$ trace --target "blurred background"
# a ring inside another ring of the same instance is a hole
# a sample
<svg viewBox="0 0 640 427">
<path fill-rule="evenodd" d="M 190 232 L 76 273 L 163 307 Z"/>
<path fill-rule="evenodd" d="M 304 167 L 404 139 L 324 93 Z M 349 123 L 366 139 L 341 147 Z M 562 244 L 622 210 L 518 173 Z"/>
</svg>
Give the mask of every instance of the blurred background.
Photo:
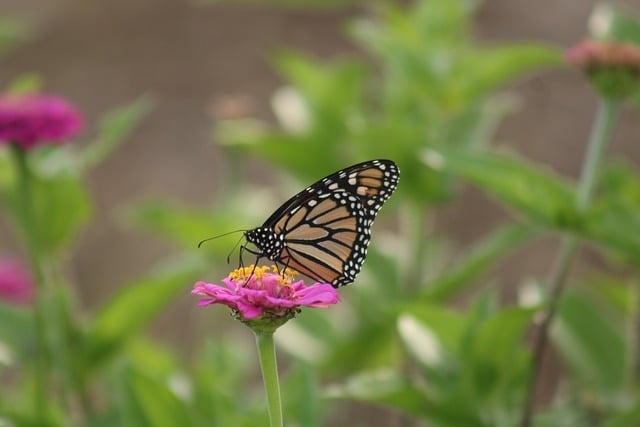
<svg viewBox="0 0 640 427">
<path fill-rule="evenodd" d="M 88 176 L 95 204 L 95 215 L 79 239 L 68 263 L 69 272 L 82 286 L 75 291 L 88 312 L 114 294 L 119 286 L 148 270 L 175 249 L 164 239 L 129 225 L 121 207 L 142 199 L 168 199 L 196 206 L 207 206 L 220 191 L 225 160 L 215 142 L 213 129 L 221 108 L 230 103 L 249 115 L 274 122 L 270 96 L 284 83 L 270 59 L 280 48 L 299 50 L 322 61 L 362 53 L 345 33 L 345 25 L 354 18 L 372 14 L 374 2 L 351 2 L 310 7 L 291 2 L 280 4 L 265 2 L 218 2 L 167 0 L 117 0 L 84 2 L 75 0 L 0 0 L 0 15 L 26 23 L 25 38 L 0 60 L 0 85 L 5 87 L 23 73 L 37 73 L 42 77 L 45 91 L 63 94 L 85 113 L 87 126 L 80 140 L 87 140 L 97 133 L 97 119 L 105 112 L 145 94 L 154 102 L 150 113 L 133 132 L 124 146 Z M 515 83 L 509 89 L 518 108 L 501 122 L 494 141 L 507 145 L 530 159 L 571 177 L 578 177 L 586 140 L 595 114 L 596 96 L 583 76 L 574 70 L 558 68 Z M 562 50 L 583 39 L 587 33 L 586 22 L 596 2 L 587 0 L 485 0 L 475 17 L 475 34 L 479 43 L 490 45 L 510 41 L 548 42 Z M 485 233 L 510 214 L 481 192 L 469 187 L 454 201 L 438 210 L 436 227 L 462 247 Z M 544 277 L 555 254 L 556 239 L 542 239 L 510 255 L 498 268 L 505 287 L 524 276 Z M 196 310 L 193 297 L 189 295 L 191 283 L 186 283 L 184 293 L 154 325 L 153 334 L 186 349 L 195 338 L 191 332 Z M 623 111 L 610 151 L 636 164 L 640 154 L 640 121 L 630 111 Z M 273 170 L 269 164 L 249 156 L 244 159 L 251 174 L 242 178 L 259 185 L 271 180 Z M 6 222 L 0 222 L 0 251 L 9 252 L 14 248 Z M 635 0 L 610 2 L 640 15 L 640 4 Z M 598 263 L 597 257 L 586 254 L 586 262 Z M 212 229 L 211 236 L 229 231 Z M 270 210 L 255 215 L 266 218 Z"/>
<path fill-rule="evenodd" d="M 156 102 L 152 111 L 130 138 L 127 144 L 90 176 L 97 212 L 88 230 L 81 236 L 71 267 L 84 287 L 78 291 L 90 306 L 113 292 L 114 284 L 125 282 L 146 269 L 172 249 L 164 241 L 134 229 L 123 228 L 114 208 L 124 203 L 152 196 L 183 201 L 195 205 L 206 205 L 219 190 L 222 156 L 212 141 L 213 105 L 219 98 L 243 96 L 248 99 L 250 114 L 271 120 L 270 96 L 283 83 L 270 63 L 270 56 L 280 48 L 292 48 L 326 60 L 354 53 L 356 47 L 345 34 L 344 27 L 353 18 L 371 13 L 369 2 L 308 7 L 291 2 L 284 5 L 235 2 L 205 2 L 166 0 L 120 0 L 85 2 L 58 0 L 1 0 L 0 15 L 20 18 L 29 24 L 28 38 L 1 60 L 0 84 L 6 85 L 22 73 L 40 73 L 47 91 L 64 94 L 82 109 L 89 125 L 84 136 L 96 133 L 95 123 L 102 113 L 146 93 Z M 585 141 L 595 114 L 595 95 L 576 71 L 564 69 L 515 84 L 511 89 L 518 97 L 518 111 L 508 116 L 500 126 L 495 140 L 509 145 L 527 157 L 574 177 L 578 174 Z M 548 42 L 563 49 L 586 37 L 586 21 L 596 2 L 583 0 L 557 1 L 493 0 L 484 2 L 477 15 L 475 31 L 481 42 L 528 41 Z M 485 197 L 471 190 L 439 214 L 439 227 L 462 242 L 474 238 L 499 221 L 503 213 Z M 640 151 L 640 124 L 631 114 L 623 116 L 611 148 L 620 155 L 637 158 Z M 517 258 L 512 268 L 516 277 L 526 270 L 532 275 L 545 273 L 553 252 L 544 248 Z M 640 7 L 635 0 L 611 2 L 639 13 Z M 256 165 L 256 178 L 269 168 Z M 226 230 L 211 230 L 212 235 Z"/>
</svg>

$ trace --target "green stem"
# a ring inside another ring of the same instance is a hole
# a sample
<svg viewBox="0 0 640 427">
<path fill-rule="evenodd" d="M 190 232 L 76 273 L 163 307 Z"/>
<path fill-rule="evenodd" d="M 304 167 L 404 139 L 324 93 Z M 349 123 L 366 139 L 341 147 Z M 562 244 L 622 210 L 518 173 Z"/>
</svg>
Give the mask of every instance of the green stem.
<svg viewBox="0 0 640 427">
<path fill-rule="evenodd" d="M 48 387 L 48 378 L 50 361 L 48 352 L 45 315 L 46 307 L 46 290 L 44 276 L 37 239 L 34 233 L 34 224 L 31 185 L 31 176 L 25 151 L 16 144 L 11 144 L 11 151 L 17 171 L 17 181 L 16 196 L 18 200 L 18 220 L 21 224 L 25 245 L 36 287 L 36 294 L 35 307 L 33 311 L 34 317 L 36 345 L 35 364 L 34 413 L 36 420 L 42 424 L 46 419 L 46 391 Z"/>
<path fill-rule="evenodd" d="M 47 392 L 49 388 L 52 369 L 53 365 L 63 374 L 61 400 L 64 406 L 69 408 L 74 387 L 70 377 L 72 368 L 69 364 L 70 360 L 69 336 L 68 309 L 63 287 L 58 283 L 52 283 L 51 276 L 52 267 L 47 263 L 37 235 L 37 223 L 33 205 L 32 174 L 28 164 L 27 153 L 15 143 L 11 147 L 17 171 L 17 182 L 16 195 L 18 206 L 18 222 L 20 223 L 27 253 L 36 288 L 35 306 L 33 311 L 34 317 L 36 346 L 35 365 L 34 415 L 41 424 L 46 424 L 48 400 Z"/>
<path fill-rule="evenodd" d="M 626 332 L 628 345 L 626 357 L 627 365 L 626 371 L 628 376 L 627 379 L 627 387 L 630 392 L 634 390 L 635 386 L 639 379 L 638 359 L 640 322 L 640 284 L 636 278 L 630 280 L 630 290 L 631 308 Z"/>
<path fill-rule="evenodd" d="M 50 270 L 49 280 L 52 284 L 51 309 L 49 314 L 56 317 L 51 319 L 53 340 L 50 346 L 56 363 L 56 367 L 61 375 L 61 386 L 62 390 L 61 397 L 70 417 L 68 421 L 71 425 L 79 425 L 84 417 L 91 412 L 87 392 L 77 358 L 73 354 L 75 329 L 72 308 L 72 295 L 69 288 L 61 278 L 54 265 L 50 265 Z"/>
<path fill-rule="evenodd" d="M 51 288 L 49 297 L 50 301 L 47 314 L 51 323 L 52 332 L 50 334 L 53 338 L 49 345 L 59 378 L 60 391 L 59 395 L 69 417 L 67 421 L 71 425 L 81 425 L 84 418 L 91 413 L 89 406 L 85 405 L 88 401 L 88 393 L 84 385 L 83 373 L 81 368 L 82 362 L 74 352 L 76 327 L 74 319 L 72 290 L 62 278 L 56 268 L 59 264 L 60 260 L 54 260 L 55 265 L 51 263 L 46 271 L 50 274 L 45 276 Z"/>
<path fill-rule="evenodd" d="M 549 302 L 534 342 L 532 352 L 532 368 L 528 391 L 520 425 L 524 427 L 530 427 L 533 417 L 536 391 L 547 345 L 550 327 L 556 315 L 562 293 L 564 289 L 569 268 L 578 244 L 578 238 L 572 234 L 563 238 L 562 245 L 549 282 L 550 290 Z M 593 194 L 601 160 L 612 129 L 617 111 L 618 103 L 614 100 L 602 99 L 599 106 L 598 115 L 590 136 L 586 155 L 582 168 L 575 204 L 576 209 L 579 213 L 583 213 L 587 210 Z"/>
<path fill-rule="evenodd" d="M 576 209 L 582 213 L 586 210 L 591 200 L 594 190 L 595 184 L 599 171 L 599 166 L 609 139 L 618 109 L 618 102 L 614 100 L 603 99 L 600 103 L 598 112 L 598 116 L 591 133 L 586 158 L 583 164 L 580 179 L 576 203 Z"/>
<path fill-rule="evenodd" d="M 260 365 L 267 398 L 269 413 L 270 427 L 283 427 L 283 417 L 277 368 L 275 348 L 272 332 L 255 332 L 257 346 L 258 348 Z"/>
</svg>

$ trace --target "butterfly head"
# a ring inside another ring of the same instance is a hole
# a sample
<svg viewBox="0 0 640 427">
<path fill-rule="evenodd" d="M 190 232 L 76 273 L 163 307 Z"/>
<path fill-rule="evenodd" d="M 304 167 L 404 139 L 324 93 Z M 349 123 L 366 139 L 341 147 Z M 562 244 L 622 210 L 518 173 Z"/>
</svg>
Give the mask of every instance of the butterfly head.
<svg viewBox="0 0 640 427">
<path fill-rule="evenodd" d="M 263 255 L 272 260 L 277 260 L 286 244 L 284 240 L 284 235 L 276 233 L 273 229 L 266 227 L 260 227 L 246 231 L 244 235 L 247 241 L 255 245 Z"/>
</svg>

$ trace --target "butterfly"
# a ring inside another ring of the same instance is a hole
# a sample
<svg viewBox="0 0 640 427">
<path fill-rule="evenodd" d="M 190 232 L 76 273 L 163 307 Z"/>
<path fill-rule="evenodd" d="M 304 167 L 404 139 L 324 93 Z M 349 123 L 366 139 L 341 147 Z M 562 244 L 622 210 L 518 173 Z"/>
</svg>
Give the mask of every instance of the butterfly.
<svg viewBox="0 0 640 427">
<path fill-rule="evenodd" d="M 353 282 L 360 270 L 365 259 L 371 235 L 370 229 L 377 214 L 384 203 L 396 189 L 399 179 L 399 170 L 394 161 L 379 159 L 360 163 L 336 172 L 316 182 L 289 199 L 268 218 L 262 226 L 243 232 L 246 241 L 256 246 L 259 251 L 254 251 L 243 246 L 241 250 L 246 250 L 259 258 L 264 257 L 293 269 L 313 279 L 339 287 Z"/>
</svg>

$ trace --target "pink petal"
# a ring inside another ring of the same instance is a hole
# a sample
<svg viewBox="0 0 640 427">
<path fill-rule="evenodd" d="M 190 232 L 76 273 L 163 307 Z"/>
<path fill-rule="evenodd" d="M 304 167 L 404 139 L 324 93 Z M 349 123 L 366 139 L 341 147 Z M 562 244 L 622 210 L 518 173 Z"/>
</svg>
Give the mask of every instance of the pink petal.
<svg viewBox="0 0 640 427">
<path fill-rule="evenodd" d="M 237 308 L 245 319 L 249 319 L 258 317 L 262 315 L 263 311 L 261 307 L 259 307 L 239 301 L 237 305 Z"/>
<path fill-rule="evenodd" d="M 335 304 L 340 300 L 336 290 L 332 285 L 324 283 L 317 283 L 300 290 L 296 295 L 296 302 L 300 305 L 315 307 L 325 307 L 330 304 Z"/>
</svg>

